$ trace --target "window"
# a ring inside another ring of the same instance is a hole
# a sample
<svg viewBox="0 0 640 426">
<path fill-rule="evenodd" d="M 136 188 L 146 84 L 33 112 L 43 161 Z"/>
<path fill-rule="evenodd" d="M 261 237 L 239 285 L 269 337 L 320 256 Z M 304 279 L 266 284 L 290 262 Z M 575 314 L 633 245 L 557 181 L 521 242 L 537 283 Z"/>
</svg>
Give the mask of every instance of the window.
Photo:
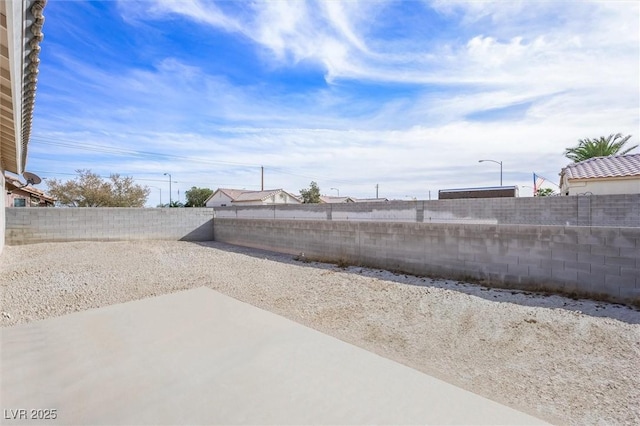
<svg viewBox="0 0 640 426">
<path fill-rule="evenodd" d="M 26 207 L 26 199 L 24 198 L 15 198 L 14 201 L 14 207 Z"/>
</svg>

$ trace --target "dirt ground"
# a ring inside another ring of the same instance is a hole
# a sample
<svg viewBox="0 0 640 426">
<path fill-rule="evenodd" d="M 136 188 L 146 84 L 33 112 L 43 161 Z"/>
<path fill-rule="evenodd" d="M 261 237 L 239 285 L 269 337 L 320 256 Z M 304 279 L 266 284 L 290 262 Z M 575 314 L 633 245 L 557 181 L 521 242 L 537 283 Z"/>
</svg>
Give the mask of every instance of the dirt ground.
<svg viewBox="0 0 640 426">
<path fill-rule="evenodd" d="M 506 290 L 495 290 L 472 284 L 395 274 L 385 271 L 296 261 L 290 256 L 214 243 L 142 241 L 138 242 L 85 242 L 6 247 L 0 257 L 0 324 L 4 327 L 205 285 L 237 299 L 278 314 L 489 398 L 554 423 L 579 425 L 640 424 L 640 311 L 622 305 Z"/>
</svg>

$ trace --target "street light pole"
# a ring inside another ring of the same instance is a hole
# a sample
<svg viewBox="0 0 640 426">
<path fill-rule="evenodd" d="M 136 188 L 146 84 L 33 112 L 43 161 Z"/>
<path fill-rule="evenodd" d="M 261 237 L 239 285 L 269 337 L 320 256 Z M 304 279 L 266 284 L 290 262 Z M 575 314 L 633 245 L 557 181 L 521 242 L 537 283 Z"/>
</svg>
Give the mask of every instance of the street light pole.
<svg viewBox="0 0 640 426">
<path fill-rule="evenodd" d="M 337 191 L 337 195 L 339 198 L 340 194 L 339 189 L 337 188 L 330 188 L 331 190 L 335 190 Z"/>
<path fill-rule="evenodd" d="M 483 160 L 479 160 L 479 162 L 492 162 L 500 165 L 500 187 L 504 186 L 503 185 L 503 165 L 502 161 L 491 160 L 489 159 L 485 159 Z"/>
<path fill-rule="evenodd" d="M 171 179 L 171 174 L 167 173 L 164 173 L 165 176 L 169 176 L 169 195 L 170 199 L 169 206 L 170 208 L 172 204 L 172 196 L 171 183 L 172 177 Z"/>
</svg>

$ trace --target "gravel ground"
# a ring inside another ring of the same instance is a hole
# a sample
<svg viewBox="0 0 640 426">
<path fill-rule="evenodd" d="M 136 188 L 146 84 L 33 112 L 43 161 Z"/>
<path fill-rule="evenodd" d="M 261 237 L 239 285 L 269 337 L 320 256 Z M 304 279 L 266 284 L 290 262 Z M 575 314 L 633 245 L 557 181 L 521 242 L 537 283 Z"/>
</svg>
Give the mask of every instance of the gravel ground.
<svg viewBox="0 0 640 426">
<path fill-rule="evenodd" d="M 488 289 L 477 285 L 394 274 L 389 272 L 358 267 L 340 268 L 334 265 L 296 261 L 290 256 L 214 243 L 144 241 L 140 242 L 64 243 L 6 247 L 0 257 L 1 323 L 3 327 L 200 286 L 207 286 L 237 299 L 276 313 L 494 400 L 554 423 L 581 425 L 592 424 L 640 425 L 640 311 L 619 305 L 513 291 Z"/>
</svg>

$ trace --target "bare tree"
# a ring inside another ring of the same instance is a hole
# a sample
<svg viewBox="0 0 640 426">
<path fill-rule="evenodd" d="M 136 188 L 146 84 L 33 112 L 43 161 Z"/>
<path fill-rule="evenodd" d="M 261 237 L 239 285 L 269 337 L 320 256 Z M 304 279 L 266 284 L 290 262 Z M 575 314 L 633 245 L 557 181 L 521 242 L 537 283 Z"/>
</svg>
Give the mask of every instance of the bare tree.
<svg viewBox="0 0 640 426">
<path fill-rule="evenodd" d="M 57 201 L 61 205 L 75 207 L 143 207 L 146 201 L 150 191 L 149 187 L 134 184 L 132 177 L 123 177 L 118 174 L 111 174 L 109 179 L 105 180 L 101 177 L 87 169 L 76 170 L 78 178 L 64 182 L 57 179 L 47 180 L 49 192 Z"/>
</svg>

